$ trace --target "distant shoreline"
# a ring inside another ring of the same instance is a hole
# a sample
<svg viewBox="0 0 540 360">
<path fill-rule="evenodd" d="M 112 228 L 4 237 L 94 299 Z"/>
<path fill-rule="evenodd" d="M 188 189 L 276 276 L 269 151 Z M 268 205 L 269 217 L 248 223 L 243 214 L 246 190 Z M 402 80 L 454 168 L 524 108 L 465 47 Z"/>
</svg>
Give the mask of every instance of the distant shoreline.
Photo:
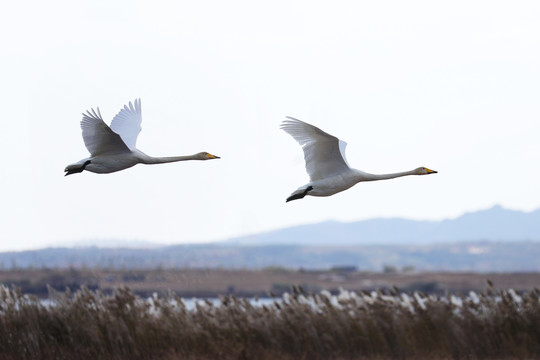
<svg viewBox="0 0 540 360">
<path fill-rule="evenodd" d="M 291 292 L 292 286 L 298 286 L 308 293 L 316 293 L 324 289 L 336 294 L 342 288 L 357 292 L 390 289 L 397 287 L 400 291 L 409 292 L 420 291 L 425 293 L 442 295 L 448 292 L 466 294 L 472 291 L 480 292 L 486 289 L 488 279 L 498 288 L 505 289 L 512 288 L 517 291 L 530 291 L 540 284 L 540 272 L 518 273 L 427 272 L 365 272 L 342 269 L 319 271 L 293 270 L 281 268 L 270 268 L 261 270 L 193 269 L 113 270 L 115 269 L 70 268 L 68 269 L 21 269 L 0 271 L 0 282 L 6 286 L 20 288 L 22 292 L 44 298 L 49 297 L 49 288 L 62 292 L 69 288 L 73 291 L 78 290 L 82 286 L 108 294 L 121 287 L 127 287 L 134 293 L 143 297 L 149 297 L 155 293 L 162 294 L 172 293 L 184 298 L 215 298 L 221 295 L 231 295 L 244 298 L 282 296 L 284 292 Z"/>
</svg>

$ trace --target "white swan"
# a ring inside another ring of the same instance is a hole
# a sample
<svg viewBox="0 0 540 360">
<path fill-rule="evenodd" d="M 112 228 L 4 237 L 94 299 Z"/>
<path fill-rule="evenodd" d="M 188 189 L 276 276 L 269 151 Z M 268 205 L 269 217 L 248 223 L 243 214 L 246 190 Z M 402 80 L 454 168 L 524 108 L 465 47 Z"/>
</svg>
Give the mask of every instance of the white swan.
<svg viewBox="0 0 540 360">
<path fill-rule="evenodd" d="M 350 168 L 346 160 L 345 153 L 346 143 L 314 126 L 291 117 L 287 117 L 288 120 L 282 121 L 281 128 L 295 139 L 303 147 L 306 170 L 310 178 L 310 182 L 294 191 L 286 200 L 286 202 L 303 198 L 307 195 L 316 196 L 329 196 L 345 190 L 353 186 L 359 182 L 390 179 L 403 176 L 432 174 L 438 172 L 424 167 L 420 167 L 410 171 L 380 175 L 367 173 L 359 170 Z"/>
<path fill-rule="evenodd" d="M 83 140 L 91 156 L 69 165 L 65 169 L 65 176 L 81 172 L 84 170 L 96 173 L 110 173 L 126 169 L 139 163 L 146 164 L 157 164 L 189 160 L 198 160 L 219 159 L 220 157 L 204 152 L 188 156 L 154 157 L 147 155 L 136 148 L 136 142 L 141 129 L 142 118 L 141 113 L 141 99 L 136 99 L 133 104 L 129 101 L 129 106 L 125 105 L 113 119 L 109 128 L 105 123 L 97 107 L 97 112 L 92 109 L 83 115 L 81 123 Z"/>
</svg>

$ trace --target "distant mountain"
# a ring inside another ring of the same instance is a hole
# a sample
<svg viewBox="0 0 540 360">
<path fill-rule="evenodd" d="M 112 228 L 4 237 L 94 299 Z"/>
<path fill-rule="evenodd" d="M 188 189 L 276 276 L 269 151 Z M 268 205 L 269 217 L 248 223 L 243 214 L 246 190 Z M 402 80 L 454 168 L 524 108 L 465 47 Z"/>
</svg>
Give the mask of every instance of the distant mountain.
<svg viewBox="0 0 540 360">
<path fill-rule="evenodd" d="M 296 226 L 254 235 L 230 239 L 226 243 L 240 245 L 347 245 L 398 244 L 428 244 L 446 242 L 456 242 L 486 240 L 497 241 L 507 241 L 540 240 L 540 209 L 528 213 L 506 209 L 499 206 L 495 206 L 489 209 L 465 214 L 457 218 L 440 221 L 420 221 L 395 218 L 385 218 L 366 220 L 346 223 L 331 221 L 307 225 Z"/>
<path fill-rule="evenodd" d="M 188 244 L 171 246 L 140 248 L 105 248 L 96 246 L 75 248 L 52 248 L 30 251 L 0 253 L 0 269 L 29 268 L 101 267 L 106 268 L 182 268 L 187 267 L 206 268 L 261 268 L 273 266 L 310 269 L 328 269 L 332 267 L 354 267 L 360 270 L 379 271 L 386 268 L 414 268 L 418 270 L 499 272 L 540 271 L 540 210 L 527 213 L 505 209 L 496 206 L 490 209 L 466 214 L 455 219 L 439 221 L 419 221 L 400 219 L 375 219 L 348 223 L 330 222 L 299 226 L 210 244 Z"/>
<path fill-rule="evenodd" d="M 280 267 L 296 269 L 328 269 L 338 267 L 352 267 L 362 271 L 374 271 L 410 269 L 433 271 L 517 272 L 532 271 L 540 271 L 540 242 L 523 241 L 515 242 L 499 242 L 482 241 L 472 242 L 414 245 L 365 245 L 331 246 L 270 245 L 263 246 L 211 244 L 197 245 L 181 245 L 150 249 L 70 248 L 51 248 L 33 251 L 12 252 L 0 253 L 0 270 L 24 268 L 58 268 L 79 267 L 118 269 L 192 268 L 259 269 L 267 267 Z"/>
</svg>

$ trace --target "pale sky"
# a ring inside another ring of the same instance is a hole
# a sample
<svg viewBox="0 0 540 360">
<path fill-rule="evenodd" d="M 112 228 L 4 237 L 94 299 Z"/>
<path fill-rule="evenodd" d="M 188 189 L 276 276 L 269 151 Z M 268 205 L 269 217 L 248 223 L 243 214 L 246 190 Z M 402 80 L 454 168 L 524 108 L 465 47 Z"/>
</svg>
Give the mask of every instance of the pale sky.
<svg viewBox="0 0 540 360">
<path fill-rule="evenodd" d="M 0 250 L 31 249 L 54 245 L 132 240 L 170 244 L 213 241 L 295 225 L 331 220 L 350 221 L 381 217 L 438 220 L 498 205 L 527 212 L 540 207 L 540 3 L 536 1 L 325 1 L 50 1 L 9 2 L 0 13 L 0 88 L 2 111 L 0 196 L 2 201 Z M 185 155 L 205 150 L 222 157 L 218 160 L 136 167 L 104 176 L 87 172 L 63 177 L 63 167 L 88 156 L 79 127 L 82 112 L 98 105 L 107 124 L 125 103 L 142 98 L 143 128 L 136 145 L 145 153 L 156 156 Z M 286 196 L 308 181 L 300 146 L 278 126 L 287 114 L 310 123 L 348 142 L 347 158 L 351 166 L 372 173 L 398 172 L 424 166 L 440 171 L 435 175 L 361 184 L 329 198 L 310 197 L 285 204 Z"/>
</svg>

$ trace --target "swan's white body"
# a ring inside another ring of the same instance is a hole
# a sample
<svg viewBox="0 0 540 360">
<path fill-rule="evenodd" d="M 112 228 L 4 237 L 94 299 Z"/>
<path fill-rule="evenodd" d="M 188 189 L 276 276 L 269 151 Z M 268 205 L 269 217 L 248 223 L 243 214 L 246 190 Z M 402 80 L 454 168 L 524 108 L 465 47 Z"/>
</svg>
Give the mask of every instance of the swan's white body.
<svg viewBox="0 0 540 360">
<path fill-rule="evenodd" d="M 158 157 L 152 157 L 135 148 L 136 142 L 141 129 L 142 116 L 140 99 L 136 99 L 133 104 L 125 105 L 113 119 L 110 127 L 105 124 L 97 107 L 97 112 L 92 109 L 83 115 L 81 123 L 83 140 L 91 156 L 69 165 L 65 169 L 66 175 L 79 173 L 85 170 L 96 173 L 110 173 L 126 169 L 138 164 L 155 164 L 191 160 L 202 160 L 215 159 L 220 157 L 204 152 L 186 156 Z"/>
<path fill-rule="evenodd" d="M 424 175 L 438 172 L 422 167 L 409 171 L 387 174 L 372 174 L 351 168 L 346 161 L 345 153 L 346 143 L 314 126 L 291 117 L 287 117 L 280 127 L 292 136 L 303 147 L 306 170 L 310 178 L 310 182 L 299 188 L 287 198 L 287 202 L 293 200 L 300 199 L 307 195 L 314 196 L 330 196 L 350 188 L 359 182 L 390 179 L 403 176 L 414 175 Z"/>
</svg>

